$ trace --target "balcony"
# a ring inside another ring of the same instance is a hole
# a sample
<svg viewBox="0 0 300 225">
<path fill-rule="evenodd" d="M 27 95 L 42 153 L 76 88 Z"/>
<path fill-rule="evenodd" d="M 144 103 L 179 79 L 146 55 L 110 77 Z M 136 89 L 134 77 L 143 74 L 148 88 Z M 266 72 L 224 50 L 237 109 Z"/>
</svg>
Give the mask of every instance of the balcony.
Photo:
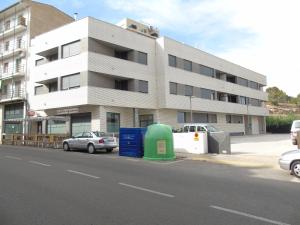
<svg viewBox="0 0 300 225">
<path fill-rule="evenodd" d="M 5 93 L 2 93 L 0 96 L 0 102 L 5 102 L 12 101 L 21 100 L 25 99 L 25 94 L 24 89 L 18 88 L 20 89 L 13 90 L 9 90 Z"/>
<path fill-rule="evenodd" d="M 25 65 L 19 64 L 21 65 L 18 65 L 10 67 L 5 68 L 5 66 L 3 70 L 4 71 L 0 71 L 0 80 L 4 80 L 13 78 L 25 76 Z"/>
<path fill-rule="evenodd" d="M 5 25 L 0 31 L 0 35 L 4 38 L 11 36 L 15 34 L 23 31 L 26 30 L 27 26 L 26 23 L 26 18 L 25 18 L 21 16 L 16 19 L 16 21 L 15 26 L 11 25 Z"/>
<path fill-rule="evenodd" d="M 16 43 L 16 46 L 11 45 L 11 46 L 0 48 L 0 57 L 4 60 L 10 58 L 14 56 L 15 57 L 22 53 L 26 52 L 26 46 L 24 41 Z"/>
</svg>

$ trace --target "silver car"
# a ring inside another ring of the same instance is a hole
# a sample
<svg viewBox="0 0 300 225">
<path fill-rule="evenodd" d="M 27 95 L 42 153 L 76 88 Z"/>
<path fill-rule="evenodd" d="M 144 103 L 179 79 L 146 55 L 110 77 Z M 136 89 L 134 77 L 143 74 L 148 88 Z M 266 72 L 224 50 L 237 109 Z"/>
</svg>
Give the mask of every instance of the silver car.
<svg viewBox="0 0 300 225">
<path fill-rule="evenodd" d="M 279 164 L 281 168 L 285 170 L 289 170 L 291 173 L 292 174 L 299 178 L 300 178 L 300 150 L 292 150 L 294 151 L 289 151 L 282 154 L 279 160 Z"/>
<path fill-rule="evenodd" d="M 105 135 L 101 132 L 82 132 L 71 138 L 67 139 L 63 141 L 63 147 L 64 151 L 68 151 L 71 149 L 85 149 L 91 154 L 96 153 L 94 152 L 98 149 L 106 149 L 107 152 L 112 152 L 114 148 L 118 146 L 115 138 L 114 137 L 110 137 L 104 136 Z"/>
</svg>

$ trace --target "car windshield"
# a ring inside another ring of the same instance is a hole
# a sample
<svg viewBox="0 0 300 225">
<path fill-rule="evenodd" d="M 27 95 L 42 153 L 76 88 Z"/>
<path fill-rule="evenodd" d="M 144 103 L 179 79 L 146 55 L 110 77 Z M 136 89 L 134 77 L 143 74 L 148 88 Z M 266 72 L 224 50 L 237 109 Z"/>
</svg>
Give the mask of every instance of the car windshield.
<svg viewBox="0 0 300 225">
<path fill-rule="evenodd" d="M 220 131 L 218 129 L 211 125 L 207 125 L 206 127 L 208 132 L 215 132 Z"/>
<path fill-rule="evenodd" d="M 296 128 L 300 128 L 300 121 L 299 121 L 295 122 L 294 128 L 295 127 Z"/>
</svg>

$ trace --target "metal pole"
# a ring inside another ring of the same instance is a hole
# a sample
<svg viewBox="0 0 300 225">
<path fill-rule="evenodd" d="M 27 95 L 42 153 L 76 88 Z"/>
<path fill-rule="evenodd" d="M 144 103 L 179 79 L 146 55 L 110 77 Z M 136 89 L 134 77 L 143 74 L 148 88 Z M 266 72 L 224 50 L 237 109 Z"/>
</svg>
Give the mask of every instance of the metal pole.
<svg viewBox="0 0 300 225">
<path fill-rule="evenodd" d="M 193 121 L 192 108 L 192 96 L 189 96 L 190 100 L 190 123 L 194 122 Z"/>
</svg>

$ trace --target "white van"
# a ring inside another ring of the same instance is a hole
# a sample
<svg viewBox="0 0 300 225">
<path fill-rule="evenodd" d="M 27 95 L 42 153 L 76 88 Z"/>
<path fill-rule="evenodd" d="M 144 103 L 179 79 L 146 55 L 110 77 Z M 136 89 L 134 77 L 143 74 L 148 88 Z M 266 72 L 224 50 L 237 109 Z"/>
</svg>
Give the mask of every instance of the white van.
<svg viewBox="0 0 300 225">
<path fill-rule="evenodd" d="M 190 132 L 219 132 L 219 130 L 213 126 L 209 124 L 199 123 L 192 123 L 190 124 L 185 124 L 183 128 L 183 132 L 187 133 Z"/>
<path fill-rule="evenodd" d="M 291 127 L 291 138 L 293 145 L 297 145 L 297 132 L 300 131 L 300 120 L 294 120 Z"/>
</svg>

